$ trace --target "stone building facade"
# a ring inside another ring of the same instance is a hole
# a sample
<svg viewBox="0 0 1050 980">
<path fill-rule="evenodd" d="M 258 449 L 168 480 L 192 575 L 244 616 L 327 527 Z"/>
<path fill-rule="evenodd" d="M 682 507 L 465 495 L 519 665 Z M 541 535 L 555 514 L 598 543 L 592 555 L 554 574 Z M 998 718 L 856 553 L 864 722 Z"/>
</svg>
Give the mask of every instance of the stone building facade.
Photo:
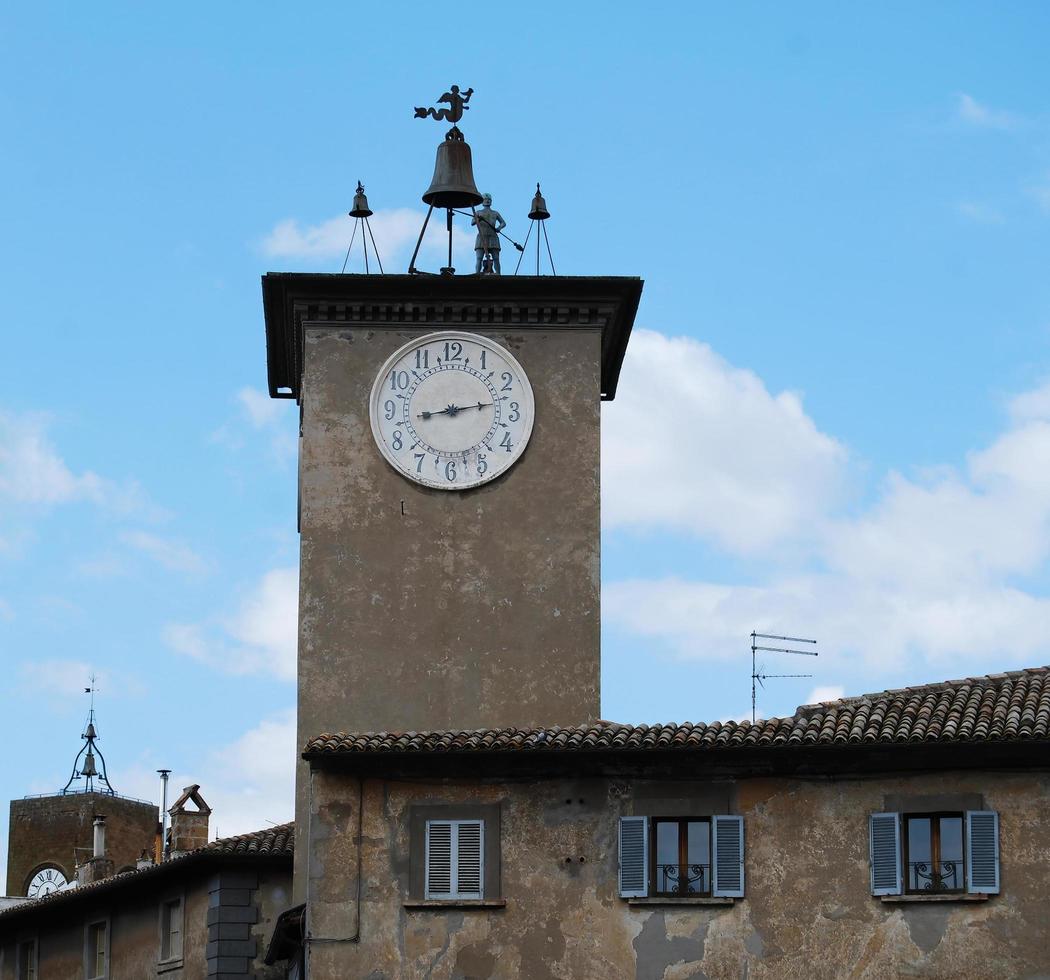
<svg viewBox="0 0 1050 980">
<path fill-rule="evenodd" d="M 1044 668 L 801 707 L 794 717 L 757 723 L 637 727 L 601 723 L 577 728 L 318 737 L 305 750 L 311 769 L 310 865 L 306 942 L 310 977 L 415 978 L 719 978 L 1041 977 L 1050 974 L 1044 895 L 1050 839 L 1050 674 Z M 742 827 L 742 851 L 733 852 L 733 835 L 703 848 L 712 865 L 690 855 L 672 873 L 685 888 L 659 878 L 656 838 L 668 820 L 686 820 L 698 831 Z M 457 827 L 459 866 L 448 881 L 446 826 Z M 939 855 L 919 854 L 922 832 L 940 820 Z M 641 877 L 631 835 L 640 826 L 646 838 Z"/>
<path fill-rule="evenodd" d="M 285 966 L 267 967 L 264 962 L 268 939 L 278 915 L 290 903 L 293 837 L 290 823 L 256 833 L 218 840 L 165 862 L 135 870 L 0 910 L 0 980 L 139 980 L 158 976 L 170 980 L 203 980 L 207 978 L 251 978 L 273 980 L 286 974 Z"/>
</svg>

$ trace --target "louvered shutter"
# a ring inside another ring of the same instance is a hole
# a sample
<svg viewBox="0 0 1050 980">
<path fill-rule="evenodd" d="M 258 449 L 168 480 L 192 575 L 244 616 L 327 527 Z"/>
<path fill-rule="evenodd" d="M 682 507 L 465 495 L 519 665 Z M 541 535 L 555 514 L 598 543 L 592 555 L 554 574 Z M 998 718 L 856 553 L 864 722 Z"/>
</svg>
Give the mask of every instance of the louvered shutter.
<svg viewBox="0 0 1050 980">
<path fill-rule="evenodd" d="M 869 817 L 869 832 L 871 879 L 871 891 L 874 896 L 900 894 L 902 890 L 899 816 L 896 812 L 874 813 Z"/>
<path fill-rule="evenodd" d="M 478 900 L 483 898 L 484 866 L 484 821 L 452 820 L 448 821 L 428 821 L 426 827 L 426 882 L 425 897 L 429 900 Z"/>
<path fill-rule="evenodd" d="M 462 899 L 481 899 L 483 895 L 483 823 L 479 821 L 458 821 L 455 828 L 457 832 L 456 855 L 456 897 Z"/>
<path fill-rule="evenodd" d="M 993 811 L 966 811 L 967 829 L 967 891 L 971 893 L 996 894 L 1000 892 L 998 814 Z"/>
<path fill-rule="evenodd" d="M 426 881 L 425 898 L 430 899 L 452 897 L 452 834 L 453 826 L 450 821 L 428 821 L 426 828 Z"/>
<path fill-rule="evenodd" d="M 643 816 L 620 817 L 619 834 L 619 894 L 623 897 L 646 897 L 648 893 L 648 818 Z"/>
<path fill-rule="evenodd" d="M 712 837 L 712 896 L 744 897 L 744 824 L 743 817 L 738 815 L 717 815 L 713 818 Z"/>
</svg>

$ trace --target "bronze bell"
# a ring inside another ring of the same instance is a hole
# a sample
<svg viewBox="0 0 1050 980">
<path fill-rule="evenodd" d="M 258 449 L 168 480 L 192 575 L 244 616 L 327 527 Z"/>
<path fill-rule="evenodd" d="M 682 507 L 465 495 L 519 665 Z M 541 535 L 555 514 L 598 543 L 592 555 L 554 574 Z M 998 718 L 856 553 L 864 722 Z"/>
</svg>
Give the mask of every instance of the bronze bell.
<svg viewBox="0 0 1050 980">
<path fill-rule="evenodd" d="M 89 777 L 98 775 L 94 754 L 90 751 L 86 755 L 85 762 L 80 773 L 84 776 Z"/>
<path fill-rule="evenodd" d="M 528 217 L 532 220 L 545 220 L 550 217 L 550 213 L 547 208 L 545 201 L 540 191 L 540 186 L 537 182 L 536 189 L 536 193 L 532 201 L 531 209 Z"/>
<path fill-rule="evenodd" d="M 349 216 L 356 218 L 366 218 L 372 215 L 373 211 L 369 209 L 368 201 L 363 188 L 362 184 L 359 179 L 357 186 L 357 190 L 354 197 L 352 210 L 349 212 Z"/>
<path fill-rule="evenodd" d="M 482 197 L 475 184 L 472 168 L 472 157 L 469 145 L 461 139 L 447 139 L 438 146 L 434 173 L 431 185 L 422 198 L 423 202 L 438 208 L 472 207 L 481 203 Z"/>
</svg>

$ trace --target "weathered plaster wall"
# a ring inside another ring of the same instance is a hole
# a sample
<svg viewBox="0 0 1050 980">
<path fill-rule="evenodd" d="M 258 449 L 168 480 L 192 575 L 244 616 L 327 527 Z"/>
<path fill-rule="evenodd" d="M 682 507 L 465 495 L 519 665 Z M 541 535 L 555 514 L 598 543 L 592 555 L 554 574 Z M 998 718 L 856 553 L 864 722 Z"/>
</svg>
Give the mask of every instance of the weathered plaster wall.
<svg viewBox="0 0 1050 980">
<path fill-rule="evenodd" d="M 621 782 L 601 778 L 496 784 L 365 781 L 358 853 L 358 780 L 347 776 L 314 773 L 310 882 L 311 936 L 337 941 L 310 943 L 312 977 L 428 978 L 644 978 L 650 980 L 791 978 L 992 977 L 1032 978 L 1050 976 L 1050 945 L 1046 941 L 1046 856 L 1050 849 L 1050 778 L 1045 774 L 963 773 L 828 781 L 754 778 L 732 783 L 703 781 Z M 983 902 L 887 903 L 869 895 L 867 814 L 884 809 L 889 794 L 976 793 L 1001 816 L 1002 894 Z M 630 906 L 616 894 L 617 817 L 633 813 L 655 814 L 738 812 L 745 815 L 747 895 L 732 906 Z M 503 909 L 405 909 L 408 882 L 408 809 L 411 805 L 472 802 L 501 804 Z M 359 856 L 361 903 L 357 904 Z"/>
<path fill-rule="evenodd" d="M 402 344 L 431 330 L 325 326 L 306 328 L 300 459 L 301 565 L 298 676 L 298 744 L 322 732 L 580 724 L 599 716 L 599 470 L 600 330 L 593 328 L 475 331 L 502 343 L 519 359 L 535 390 L 535 426 L 525 454 L 505 476 L 471 491 L 451 492 L 423 488 L 399 475 L 379 454 L 370 429 L 368 405 L 372 384 L 385 359 Z M 306 815 L 304 770 L 300 767 L 296 815 Z"/>
</svg>

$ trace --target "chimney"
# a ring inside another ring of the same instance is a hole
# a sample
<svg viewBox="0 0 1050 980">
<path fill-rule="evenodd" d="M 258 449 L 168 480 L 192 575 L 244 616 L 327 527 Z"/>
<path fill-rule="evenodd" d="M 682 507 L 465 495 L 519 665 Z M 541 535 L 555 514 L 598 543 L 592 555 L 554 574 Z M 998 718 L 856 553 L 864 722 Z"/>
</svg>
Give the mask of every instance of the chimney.
<svg viewBox="0 0 1050 980">
<path fill-rule="evenodd" d="M 136 862 L 136 870 L 141 870 L 155 866 L 154 865 L 154 861 L 147 849 L 144 848 Z"/>
<path fill-rule="evenodd" d="M 185 788 L 182 794 L 170 808 L 171 824 L 169 835 L 168 850 L 172 858 L 204 846 L 208 843 L 209 817 L 212 811 L 200 794 L 198 783 Z M 186 808 L 191 803 L 196 809 Z"/>
<path fill-rule="evenodd" d="M 93 821 L 93 859 L 105 858 L 105 816 L 96 814 Z"/>
<path fill-rule="evenodd" d="M 114 871 L 114 862 L 105 855 L 105 815 L 95 814 L 93 818 L 93 841 L 92 856 L 77 868 L 77 879 L 79 884 L 83 885 L 104 879 L 112 875 Z"/>
</svg>

